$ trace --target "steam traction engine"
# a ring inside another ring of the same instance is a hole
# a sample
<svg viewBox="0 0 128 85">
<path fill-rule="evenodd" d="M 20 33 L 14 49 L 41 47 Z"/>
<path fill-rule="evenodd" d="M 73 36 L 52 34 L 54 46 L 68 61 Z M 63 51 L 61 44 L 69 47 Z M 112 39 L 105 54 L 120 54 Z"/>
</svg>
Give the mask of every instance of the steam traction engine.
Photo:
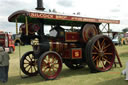
<svg viewBox="0 0 128 85">
<path fill-rule="evenodd" d="M 16 22 L 16 31 L 18 28 L 18 22 L 23 23 L 20 27 L 22 34 L 21 38 L 22 42 L 26 42 L 31 43 L 32 47 L 33 47 L 33 51 L 26 52 L 21 58 L 20 67 L 23 73 L 27 75 L 32 76 L 37 75 L 38 73 L 44 78 L 49 80 L 50 79 L 55 79 L 60 73 L 62 69 L 62 63 L 63 63 L 68 67 L 71 69 L 78 69 L 83 68 L 86 63 L 89 66 L 90 70 L 94 72 L 103 72 L 109 70 L 112 66 L 114 62 L 115 56 L 115 49 L 113 44 L 110 38 L 101 34 L 99 27 L 102 23 L 107 23 L 109 27 L 109 23 L 118 24 L 119 24 L 119 20 L 111 20 L 101 19 L 91 18 L 76 16 L 69 16 L 62 14 L 58 14 L 45 12 L 41 10 L 28 11 L 26 10 L 15 11 L 12 15 L 9 16 L 9 21 L 12 22 Z M 48 28 L 43 25 L 51 25 L 50 35 L 45 35 L 43 30 Z M 66 26 L 70 27 L 71 29 L 66 30 Z M 80 29 L 74 29 L 74 27 L 78 27 Z M 40 8 L 41 7 L 37 7 L 37 9 Z"/>
</svg>

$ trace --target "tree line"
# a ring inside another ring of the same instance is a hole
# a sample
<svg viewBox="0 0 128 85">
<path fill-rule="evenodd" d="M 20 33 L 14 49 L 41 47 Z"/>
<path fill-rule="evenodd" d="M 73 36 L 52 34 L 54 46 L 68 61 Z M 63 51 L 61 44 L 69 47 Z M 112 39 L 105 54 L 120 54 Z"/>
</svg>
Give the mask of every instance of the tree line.
<svg viewBox="0 0 128 85">
<path fill-rule="evenodd" d="M 124 32 L 124 33 L 128 32 L 128 27 L 127 27 L 123 29 L 122 28 L 122 32 Z"/>
</svg>

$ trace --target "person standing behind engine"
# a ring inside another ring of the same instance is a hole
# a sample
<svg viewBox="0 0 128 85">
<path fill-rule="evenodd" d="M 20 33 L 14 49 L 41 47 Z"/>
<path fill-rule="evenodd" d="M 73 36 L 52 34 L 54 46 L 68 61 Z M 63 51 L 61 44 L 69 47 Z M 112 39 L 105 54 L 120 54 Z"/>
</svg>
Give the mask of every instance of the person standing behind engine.
<svg viewBox="0 0 128 85">
<path fill-rule="evenodd" d="M 6 83 L 8 81 L 8 77 L 9 65 L 9 60 L 10 58 L 7 52 L 6 53 L 2 47 L 0 47 L 0 81 L 3 81 L 1 82 Z"/>
</svg>

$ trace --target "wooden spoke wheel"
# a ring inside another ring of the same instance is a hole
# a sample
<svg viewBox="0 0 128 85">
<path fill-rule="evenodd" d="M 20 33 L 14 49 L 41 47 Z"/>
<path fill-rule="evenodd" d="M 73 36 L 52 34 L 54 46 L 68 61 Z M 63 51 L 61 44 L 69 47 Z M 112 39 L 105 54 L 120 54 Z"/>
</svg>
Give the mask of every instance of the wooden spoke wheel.
<svg viewBox="0 0 128 85">
<path fill-rule="evenodd" d="M 34 76 L 38 74 L 37 61 L 38 60 L 34 58 L 34 56 L 33 51 L 28 51 L 30 52 L 25 53 L 22 57 L 20 61 L 20 67 L 23 73 L 29 76 Z"/>
<path fill-rule="evenodd" d="M 65 62 L 64 62 L 67 67 L 74 70 L 83 68 L 84 66 L 81 62 L 77 63 L 79 62 L 75 62 L 71 60 L 65 60 Z"/>
<path fill-rule="evenodd" d="M 58 76 L 62 69 L 62 60 L 59 54 L 53 51 L 49 51 L 44 53 L 40 56 L 38 63 L 38 69 L 41 76 L 47 80 L 51 80 L 56 78 Z"/>
<path fill-rule="evenodd" d="M 88 40 L 92 38 L 94 36 L 98 34 L 98 31 L 95 25 L 93 24 L 85 24 L 82 29 L 82 35 L 84 42 L 88 42 Z"/>
<path fill-rule="evenodd" d="M 115 56 L 115 52 L 114 45 L 111 40 L 111 39 L 106 36 L 102 35 L 97 35 L 90 40 L 88 42 L 86 46 L 86 51 L 85 56 L 86 54 L 86 59 L 87 63 L 90 68 L 92 72 L 98 72 L 96 71 L 102 72 L 106 71 L 110 69 L 111 69 L 112 66 L 114 62 Z"/>
</svg>

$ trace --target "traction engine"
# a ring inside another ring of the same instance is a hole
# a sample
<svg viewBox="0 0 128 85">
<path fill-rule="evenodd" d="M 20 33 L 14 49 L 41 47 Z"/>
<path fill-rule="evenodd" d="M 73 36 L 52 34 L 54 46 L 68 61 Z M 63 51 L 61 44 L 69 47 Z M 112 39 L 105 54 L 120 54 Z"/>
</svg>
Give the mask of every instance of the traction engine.
<svg viewBox="0 0 128 85">
<path fill-rule="evenodd" d="M 99 28 L 102 23 L 107 23 L 109 27 L 109 23 L 115 24 L 119 24 L 121 22 L 118 20 L 113 20 L 101 19 L 93 18 L 83 17 L 72 15 L 68 15 L 55 13 L 51 13 L 43 11 L 44 9 L 42 5 L 42 0 L 38 0 L 37 8 L 34 11 L 22 10 L 17 11 L 12 14 L 8 17 L 9 22 L 16 22 L 16 32 L 17 34 L 18 26 L 18 22 L 23 23 L 20 27 L 21 34 L 21 38 L 22 42 L 32 43 L 31 44 L 33 48 L 33 51 L 26 52 L 22 57 L 20 61 L 20 67 L 23 73 L 30 76 L 34 76 L 38 74 L 38 73 L 44 78 L 48 80 L 55 79 L 60 73 L 62 69 L 62 65 L 63 63 L 69 68 L 74 70 L 82 68 L 87 64 L 92 72 L 103 72 L 107 71 L 111 69 L 115 59 L 115 47 L 110 38 L 102 34 Z M 45 26 L 46 25 L 52 26 L 51 27 L 50 34 L 46 36 L 44 33 Z M 72 29 L 66 29 L 67 27 L 66 26 L 70 27 Z M 78 29 L 74 28 L 78 27 Z"/>
<path fill-rule="evenodd" d="M 50 35 L 48 36 L 43 35 L 42 37 L 40 33 L 39 36 L 34 35 L 36 36 L 30 38 L 33 49 L 33 51 L 28 52 L 24 54 L 21 60 L 21 68 L 24 73 L 31 76 L 35 75 L 39 72 L 41 76 L 42 76 L 46 79 L 53 79 L 57 77 L 60 72 L 62 68 L 62 63 L 63 63 L 68 67 L 71 69 L 79 69 L 84 67 L 86 63 L 90 67 L 91 71 L 96 72 L 103 72 L 108 70 L 111 69 L 112 66 L 115 58 L 114 47 L 113 43 L 112 43 L 111 39 L 106 36 L 98 34 L 100 33 L 98 27 L 98 25 L 94 24 L 84 24 L 80 29 L 74 32 L 74 31 L 67 32 L 65 29 L 60 26 L 57 26 L 53 27 L 50 31 Z M 26 66 L 25 63 L 27 59 L 28 56 L 30 59 L 29 64 Z M 33 67 L 33 68 L 26 69 L 26 68 L 29 65 Z M 29 55 L 33 55 L 34 56 L 29 57 L 31 56 Z M 35 67 L 38 66 L 37 68 Z"/>
</svg>

